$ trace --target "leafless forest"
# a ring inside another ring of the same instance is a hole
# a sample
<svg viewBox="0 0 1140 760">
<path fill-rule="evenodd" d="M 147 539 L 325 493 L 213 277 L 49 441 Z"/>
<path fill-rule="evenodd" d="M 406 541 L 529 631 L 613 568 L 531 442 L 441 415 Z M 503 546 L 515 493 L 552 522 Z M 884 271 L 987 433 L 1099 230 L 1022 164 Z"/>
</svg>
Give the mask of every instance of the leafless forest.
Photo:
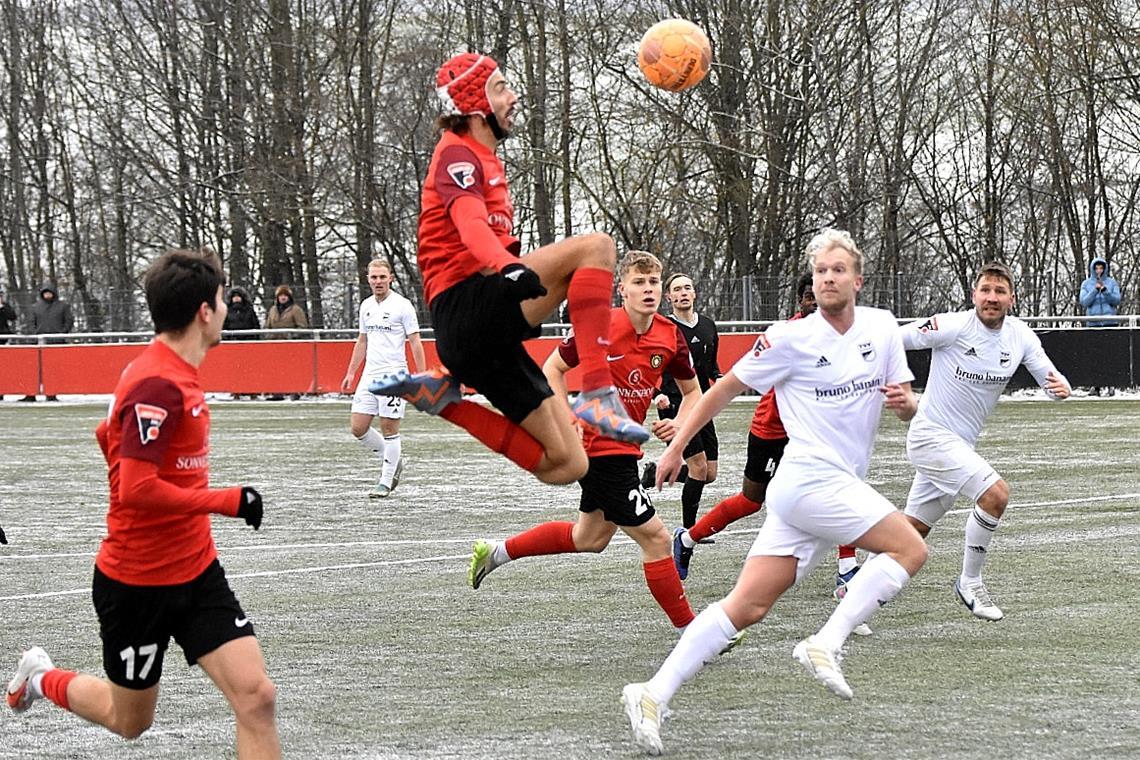
<svg viewBox="0 0 1140 760">
<path fill-rule="evenodd" d="M 421 298 L 414 256 L 419 189 L 434 142 L 434 69 L 449 55 L 467 48 L 486 50 L 502 62 L 526 106 L 526 120 L 505 147 L 519 232 L 528 248 L 591 229 L 609 231 L 622 247 L 646 248 L 697 277 L 708 311 L 721 318 L 782 316 L 786 287 L 802 269 L 802 245 L 823 224 L 852 229 L 869 256 L 866 302 L 892 306 L 902 317 L 962 305 L 971 273 L 982 259 L 999 258 L 1016 267 L 1022 314 L 1078 313 L 1075 293 L 1093 256 L 1106 256 L 1125 293 L 1122 312 L 1136 312 L 1140 241 L 1140 10 L 1135 0 L 879 0 L 695 0 L 671 3 L 613 0 L 0 0 L 0 136 L 0 242 L 5 290 L 25 306 L 44 279 L 57 281 L 84 330 L 146 329 L 148 321 L 133 296 L 146 263 L 167 246 L 209 246 L 223 256 L 230 282 L 246 286 L 265 304 L 278 283 L 293 283 L 315 326 L 347 325 L 365 261 L 377 253 L 393 260 L 408 295 Z M 639 76 L 634 49 L 645 27 L 665 16 L 684 16 L 704 27 L 713 43 L 715 64 L 706 82 L 681 95 L 651 90 Z"/>
</svg>

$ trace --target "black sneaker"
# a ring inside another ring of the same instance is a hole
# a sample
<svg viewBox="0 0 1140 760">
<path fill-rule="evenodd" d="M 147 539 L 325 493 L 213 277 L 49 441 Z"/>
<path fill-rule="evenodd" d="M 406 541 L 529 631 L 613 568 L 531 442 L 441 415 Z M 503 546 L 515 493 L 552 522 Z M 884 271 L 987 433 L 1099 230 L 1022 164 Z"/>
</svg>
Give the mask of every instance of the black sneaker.
<svg viewBox="0 0 1140 760">
<path fill-rule="evenodd" d="M 655 486 L 656 470 L 656 464 L 652 461 L 648 461 L 645 465 L 641 478 L 641 483 L 642 487 L 648 490 L 653 488 Z"/>
<path fill-rule="evenodd" d="M 686 580 L 689 572 L 689 567 L 693 552 L 692 548 L 686 548 L 681 539 L 681 535 L 685 532 L 684 528 L 679 527 L 674 530 L 673 539 L 673 557 L 679 578 L 683 581 Z"/>
</svg>

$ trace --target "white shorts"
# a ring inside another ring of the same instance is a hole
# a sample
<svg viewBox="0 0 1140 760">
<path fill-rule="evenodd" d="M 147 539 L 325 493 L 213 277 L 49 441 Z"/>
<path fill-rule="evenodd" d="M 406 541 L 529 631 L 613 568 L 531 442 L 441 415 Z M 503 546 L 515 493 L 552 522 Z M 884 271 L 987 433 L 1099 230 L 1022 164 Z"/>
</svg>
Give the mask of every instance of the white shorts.
<svg viewBox="0 0 1140 760">
<path fill-rule="evenodd" d="M 907 455 L 916 472 L 907 500 L 905 514 L 932 527 L 953 505 L 959 494 L 975 503 L 995 483 L 1001 479 L 999 474 L 968 444 L 954 434 L 907 438 Z"/>
<path fill-rule="evenodd" d="M 860 479 L 818 461 L 806 462 L 783 460 L 766 492 L 767 517 L 747 556 L 795 556 L 797 560 L 796 583 L 808 576 L 819 562 L 839 545 L 851 544 L 883 519 L 898 510 L 888 500 Z"/>
<path fill-rule="evenodd" d="M 368 382 L 367 378 L 362 378 L 353 396 L 351 412 L 389 419 L 400 419 L 404 417 L 406 402 L 403 398 L 396 396 L 385 396 L 373 394 L 367 390 Z"/>
</svg>

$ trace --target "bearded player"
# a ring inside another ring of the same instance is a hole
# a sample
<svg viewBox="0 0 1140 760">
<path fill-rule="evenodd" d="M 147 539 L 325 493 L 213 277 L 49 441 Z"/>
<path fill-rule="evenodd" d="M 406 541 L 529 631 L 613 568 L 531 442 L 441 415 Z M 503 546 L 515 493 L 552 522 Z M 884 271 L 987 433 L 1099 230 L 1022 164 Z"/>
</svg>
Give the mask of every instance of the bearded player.
<svg viewBox="0 0 1140 760">
<path fill-rule="evenodd" d="M 638 443 L 648 440 L 647 430 L 630 419 L 611 381 L 607 360 L 615 248 L 608 235 L 596 233 L 572 237 L 540 248 L 520 259 L 520 242 L 512 233 L 514 212 L 503 164 L 495 152 L 513 128 L 518 100 L 493 58 L 468 52 L 452 58 L 439 69 L 435 85 L 444 110 L 438 124 L 441 133 L 423 186 L 417 259 L 431 311 L 438 355 L 447 369 L 413 375 L 397 373 L 369 384 L 372 393 L 403 396 L 420 410 L 436 414 L 465 429 L 484 444 L 549 483 L 570 483 L 586 474 L 587 459 L 563 398 L 554 395 L 542 371 L 522 346 L 564 299 L 568 302 L 583 372 L 583 391 L 575 401 L 572 413 L 610 438 Z M 460 383 L 482 393 L 502 414 L 460 398 Z"/>
</svg>

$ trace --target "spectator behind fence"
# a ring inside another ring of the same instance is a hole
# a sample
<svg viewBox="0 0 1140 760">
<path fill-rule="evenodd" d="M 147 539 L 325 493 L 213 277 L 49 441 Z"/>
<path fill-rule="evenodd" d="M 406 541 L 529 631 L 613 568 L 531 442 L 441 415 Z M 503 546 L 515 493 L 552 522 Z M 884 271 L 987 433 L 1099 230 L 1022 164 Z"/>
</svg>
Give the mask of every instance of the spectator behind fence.
<svg viewBox="0 0 1140 760">
<path fill-rule="evenodd" d="M 247 291 L 243 288 L 235 286 L 228 291 L 226 297 L 228 304 L 228 312 L 224 322 L 223 329 L 227 331 L 234 330 L 259 330 L 261 326 Z M 231 338 L 237 340 L 255 340 L 260 336 L 254 335 L 236 335 Z"/>
<path fill-rule="evenodd" d="M 9 335 L 14 333 L 16 324 L 17 314 L 13 307 L 6 301 L 4 292 L 0 290 L 0 336 Z M 0 337 L 0 344 L 8 343 L 7 339 Z"/>
<path fill-rule="evenodd" d="M 48 282 L 41 287 L 39 298 L 30 309 L 29 334 L 36 335 L 71 333 L 73 326 L 73 317 L 70 306 L 58 298 L 58 290 L 53 283 Z M 35 395 L 27 395 L 20 400 L 24 401 L 36 401 Z M 58 343 L 63 342 L 62 338 L 46 339 L 45 342 Z M 57 401 L 56 395 L 46 395 L 47 401 Z"/>
<path fill-rule="evenodd" d="M 275 303 L 268 311 L 265 326 L 269 329 L 303 329 L 309 326 L 306 314 L 302 307 L 294 301 L 291 288 L 287 285 L 282 284 L 277 287 L 275 293 Z M 306 336 L 299 334 L 290 334 L 288 338 L 302 338 Z"/>
<path fill-rule="evenodd" d="M 1110 276 L 1106 259 L 1099 257 L 1092 259 L 1089 265 L 1090 276 L 1081 284 L 1080 301 L 1088 316 L 1111 316 L 1117 314 L 1117 307 L 1121 300 L 1121 290 L 1116 280 Z M 1091 320 L 1087 323 L 1090 327 L 1105 326 L 1117 326 L 1117 320 Z"/>
</svg>

